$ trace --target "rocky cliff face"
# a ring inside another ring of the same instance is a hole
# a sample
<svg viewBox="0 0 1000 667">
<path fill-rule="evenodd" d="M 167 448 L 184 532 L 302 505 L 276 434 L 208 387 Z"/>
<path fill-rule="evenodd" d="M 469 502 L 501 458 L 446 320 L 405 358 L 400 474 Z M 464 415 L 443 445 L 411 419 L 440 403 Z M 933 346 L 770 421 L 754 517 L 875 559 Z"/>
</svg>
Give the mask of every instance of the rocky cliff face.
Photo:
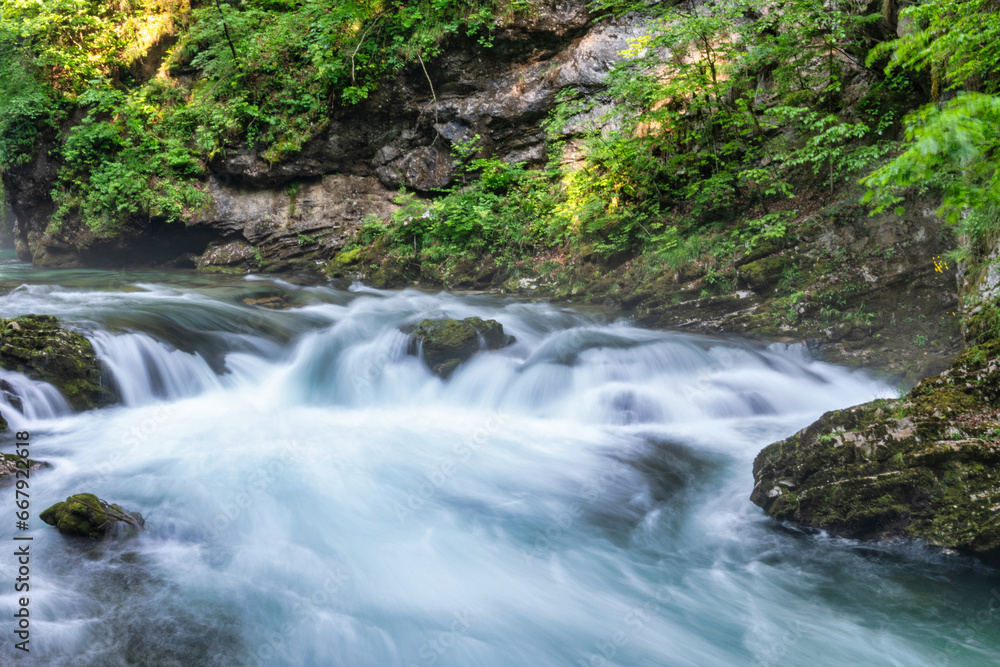
<svg viewBox="0 0 1000 667">
<path fill-rule="evenodd" d="M 316 257 L 330 257 L 341 246 L 346 233 L 368 215 L 386 216 L 393 208 L 393 197 L 401 186 L 424 195 L 449 184 L 456 172 L 451 146 L 479 135 L 483 154 L 514 162 L 542 163 L 546 154 L 546 137 L 540 125 L 554 106 L 557 92 L 569 86 L 595 97 L 601 90 L 609 67 L 643 28 L 636 20 L 613 19 L 595 23 L 582 0 L 555 0 L 499 31 L 490 50 L 472 42 L 452 44 L 447 52 L 424 69 L 415 67 L 386 82 L 363 104 L 336 112 L 329 126 L 297 155 L 273 165 L 245 146 L 234 146 L 211 162 L 204 186 L 213 203 L 195 213 L 189 226 L 163 224 L 156 220 L 135 220 L 128 230 L 113 238 L 101 238 L 70 219 L 58 233 L 46 229 L 54 208 L 49 194 L 59 166 L 47 156 L 52 144 L 39 146 L 32 161 L 4 176 L 17 222 L 14 235 L 19 256 L 40 266 L 126 265 L 140 257 L 151 264 L 173 262 L 230 270 L 311 266 Z"/>
</svg>

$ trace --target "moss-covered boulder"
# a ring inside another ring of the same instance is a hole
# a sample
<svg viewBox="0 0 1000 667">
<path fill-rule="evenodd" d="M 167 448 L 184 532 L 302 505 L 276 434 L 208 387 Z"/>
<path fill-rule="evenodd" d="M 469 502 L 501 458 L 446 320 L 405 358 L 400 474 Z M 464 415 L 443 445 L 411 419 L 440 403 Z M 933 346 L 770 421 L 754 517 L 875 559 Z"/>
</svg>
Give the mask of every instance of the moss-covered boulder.
<svg viewBox="0 0 1000 667">
<path fill-rule="evenodd" d="M 774 518 L 802 526 L 825 529 L 837 535 L 861 539 L 916 538 L 929 544 L 997 560 L 1000 555 L 1000 421 L 1000 341 L 969 349 L 948 371 L 923 381 L 903 399 L 877 401 L 823 415 L 820 420 L 791 437 L 763 449 L 754 462 L 755 487 L 750 499 Z"/>
<path fill-rule="evenodd" d="M 47 524 L 54 526 L 62 533 L 70 536 L 96 539 L 120 532 L 127 536 L 134 535 L 144 527 L 144 519 L 140 513 L 127 511 L 116 504 L 110 504 L 100 499 L 95 494 L 83 493 L 69 497 L 65 501 L 54 504 L 40 514 L 41 520 Z"/>
<path fill-rule="evenodd" d="M 65 329 L 55 317 L 41 315 L 26 315 L 11 319 L 0 319 L 0 367 L 21 373 L 33 379 L 50 383 L 58 389 L 76 410 L 87 410 L 114 402 L 114 396 L 101 382 L 101 367 L 90 342 L 79 333 Z"/>
<path fill-rule="evenodd" d="M 514 338 L 505 333 L 501 324 L 495 320 L 484 320 L 478 317 L 471 317 L 463 320 L 446 319 L 440 320 L 422 320 L 411 333 L 412 337 L 408 352 L 415 355 L 422 351 L 424 360 L 434 373 L 443 378 L 449 377 L 459 365 L 481 350 L 495 350 L 514 343 Z"/>
</svg>

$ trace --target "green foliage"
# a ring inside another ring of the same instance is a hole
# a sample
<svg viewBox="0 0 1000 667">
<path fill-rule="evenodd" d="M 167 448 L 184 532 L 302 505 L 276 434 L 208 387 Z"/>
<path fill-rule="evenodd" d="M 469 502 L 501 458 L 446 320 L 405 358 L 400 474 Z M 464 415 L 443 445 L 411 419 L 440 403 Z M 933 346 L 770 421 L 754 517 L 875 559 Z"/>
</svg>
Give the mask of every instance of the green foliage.
<svg viewBox="0 0 1000 667">
<path fill-rule="evenodd" d="M 59 207 L 51 222 L 57 229 L 74 210 L 91 231 L 102 234 L 115 234 L 132 216 L 157 217 L 170 221 L 182 220 L 209 201 L 208 195 L 193 178 L 201 174 L 204 167 L 197 155 L 183 140 L 177 126 L 179 119 L 177 115 L 163 113 L 164 98 L 170 96 L 170 84 L 162 83 L 141 88 L 130 95 L 111 89 L 93 89 L 81 95 L 81 102 L 92 110 L 70 131 L 61 149 L 63 162 L 52 197 Z M 115 115 L 108 117 L 108 110 L 113 110 Z"/>
<path fill-rule="evenodd" d="M 212 110 L 222 114 L 202 124 L 201 148 L 211 155 L 244 131 L 252 145 L 261 145 L 264 158 L 274 163 L 292 154 L 328 124 L 330 104 L 352 105 L 368 98 L 384 77 L 413 62 L 423 63 L 439 54 L 443 40 L 451 35 L 477 36 L 483 47 L 491 43 L 490 32 L 499 16 L 525 9 L 527 3 L 508 0 L 479 0 L 471 3 L 454 0 L 377 0 L 276 2 L 272 0 L 249 0 L 226 6 L 222 14 L 211 3 L 193 11 L 193 25 L 178 48 L 174 66 L 191 66 L 201 69 L 212 88 Z M 233 43 L 232 49 L 226 36 L 227 29 Z"/>
<path fill-rule="evenodd" d="M 885 72 L 890 75 L 909 72 L 930 72 L 933 102 L 915 111 L 906 118 L 906 147 L 898 156 L 863 180 L 868 189 L 864 199 L 878 212 L 894 206 L 899 213 L 907 191 L 933 191 L 942 195 L 940 214 L 957 227 L 963 246 L 951 254 L 949 259 L 979 260 L 985 241 L 995 239 L 1000 231 L 1000 165 L 996 156 L 1000 143 L 1000 52 L 1000 19 L 995 2 L 983 1 L 931 0 L 905 8 L 899 21 L 907 28 L 901 38 L 881 45 L 868 56 L 870 61 L 890 56 Z"/>
<path fill-rule="evenodd" d="M 908 148 L 892 161 L 865 178 L 863 182 L 870 188 L 864 199 L 874 203 L 876 212 L 902 204 L 904 189 L 914 187 L 933 187 L 943 192 L 941 213 L 972 240 L 996 233 L 1000 216 L 1000 171 L 996 156 L 1000 143 L 1000 98 L 978 93 L 963 93 L 941 106 L 929 104 L 907 118 Z"/>
<path fill-rule="evenodd" d="M 791 151 L 785 161 L 788 166 L 808 165 L 815 176 L 823 176 L 832 191 L 836 185 L 870 167 L 891 149 L 892 145 L 886 142 L 867 145 L 851 145 L 856 140 L 863 139 L 871 133 L 870 129 L 865 122 L 850 123 L 841 121 L 836 115 L 814 111 L 799 107 L 779 107 L 770 111 L 785 125 L 798 126 L 804 135 L 809 137 L 803 145 Z"/>
<path fill-rule="evenodd" d="M 0 41 L 19 51 L 26 60 L 22 65 L 36 70 L 52 88 L 70 99 L 89 88 L 93 81 L 121 81 L 133 78 L 131 68 L 155 42 L 175 29 L 175 20 L 185 12 L 185 0 L 125 0 L 121 2 L 103 2 L 99 0 L 6 0 L 0 7 Z"/>
<path fill-rule="evenodd" d="M 733 235 L 734 239 L 741 243 L 747 251 L 752 250 L 765 242 L 782 240 L 789 234 L 792 220 L 794 213 L 790 211 L 776 211 L 748 221 L 740 228 L 734 230 Z"/>
<path fill-rule="evenodd" d="M 1000 18 L 994 0 L 932 0 L 909 5 L 901 12 L 900 21 L 907 29 L 901 39 L 881 44 L 869 55 L 870 62 L 890 55 L 887 71 L 905 70 L 918 71 L 928 69 L 933 72 L 938 95 L 943 81 L 945 89 L 962 89 L 980 92 L 998 92 L 997 66 L 1000 62 Z"/>
<path fill-rule="evenodd" d="M 571 90 L 563 91 L 547 127 L 555 143 L 568 128 L 591 128 L 582 148 L 583 159 L 572 166 L 559 165 L 565 199 L 553 221 L 555 237 L 596 247 L 607 254 L 673 244 L 661 249 L 666 257 L 680 258 L 681 238 L 703 237 L 715 258 L 732 257 L 739 246 L 748 250 L 754 243 L 784 236 L 794 215 L 781 204 L 807 179 L 834 189 L 874 165 L 893 145 L 886 140 L 897 117 L 885 108 L 888 86 L 866 98 L 846 116 L 841 97 L 846 78 L 864 70 L 872 24 L 880 18 L 858 3 L 795 0 L 764 16 L 747 0 L 668 4 L 612 0 L 598 3 L 599 8 L 616 13 L 638 11 L 650 15 L 650 33 L 633 41 L 609 76 L 610 113 L 593 121 L 592 107 Z M 668 210 L 680 224 L 666 226 L 661 219 Z M 719 235 L 719 230 L 737 223 L 743 228 Z"/>
<path fill-rule="evenodd" d="M 27 160 L 39 136 L 39 125 L 49 117 L 50 93 L 24 62 L 24 56 L 10 41 L 4 41 L 4 35 L 0 31 L 0 170 L 16 166 Z"/>
<path fill-rule="evenodd" d="M 409 64 L 435 58 L 447 36 L 474 36 L 485 48 L 496 25 L 529 7 L 524 0 L 350 0 L 252 0 L 200 4 L 190 11 L 187 0 L 128 0 L 110 4 L 95 0 L 10 0 L 0 5 L 0 171 L 25 162 L 45 133 L 57 147 L 52 156 L 64 163 L 52 194 L 58 206 L 53 229 L 75 214 L 98 233 L 115 233 L 134 215 L 181 220 L 208 200 L 201 183 L 207 162 L 230 144 L 245 141 L 273 163 L 290 156 L 326 127 L 333 107 L 354 104 L 368 97 L 382 78 Z M 173 73 L 201 70 L 194 83 L 163 77 L 144 80 L 142 59 L 153 45 L 172 34 L 179 38 L 164 67 Z M 84 119 L 60 141 L 51 139 L 72 111 Z M 503 169 L 486 173 L 489 188 L 497 192 L 510 185 Z"/>
<path fill-rule="evenodd" d="M 525 170 L 523 164 L 507 164 L 497 160 L 478 158 L 460 166 L 460 171 L 472 181 L 457 185 L 445 192 L 445 196 L 428 202 L 402 191 L 396 202 L 402 206 L 389 220 L 369 219 L 362 226 L 359 239 L 366 244 L 382 238 L 392 247 L 406 249 L 428 261 L 441 262 L 462 256 L 481 257 L 489 255 L 504 265 L 533 254 L 549 245 L 544 222 L 551 214 L 556 201 L 551 183 L 544 172 Z M 467 159 L 473 153 L 466 144 L 460 150 Z"/>
<path fill-rule="evenodd" d="M 879 47 L 872 6 L 852 0 L 791 0 L 766 13 L 749 0 L 661 3 L 638 0 L 600 0 L 594 7 L 607 13 L 645 12 L 649 33 L 633 41 L 610 73 L 604 98 L 567 88 L 545 125 L 552 157 L 546 170 L 533 171 L 480 154 L 477 137 L 453 146 L 459 162 L 458 182 L 429 203 L 401 193 L 402 210 L 388 220 L 369 220 L 362 226 L 359 241 L 385 241 L 393 251 L 435 261 L 486 254 L 506 263 L 558 246 L 620 259 L 647 250 L 673 267 L 698 260 L 715 290 L 732 289 L 738 255 L 794 237 L 797 213 L 787 201 L 802 190 L 843 188 L 891 152 L 901 106 L 915 97 L 910 71 L 928 69 L 948 87 L 963 86 L 993 92 L 1000 30 L 993 6 L 983 1 L 931 0 L 903 11 L 915 29 L 900 40 Z M 230 146 L 245 143 L 272 164 L 286 160 L 327 127 L 336 110 L 371 97 L 380 81 L 410 64 L 429 77 L 427 66 L 450 36 L 470 37 L 488 49 L 496 26 L 532 5 L 526 0 L 235 0 L 188 5 L 184 0 L 7 0 L 0 9 L 0 170 L 22 164 L 43 138 L 63 165 L 52 195 L 58 207 L 53 226 L 77 216 L 96 233 L 112 234 L 137 216 L 183 221 L 207 202 L 206 165 Z M 993 97 L 970 94 L 919 112 L 907 119 L 909 149 L 865 181 L 877 206 L 895 206 L 907 186 L 943 188 L 946 211 L 970 232 L 992 233 L 1000 201 L 995 165 L 999 113 Z M 141 56 L 166 35 L 178 38 L 161 71 L 186 77 L 144 79 Z M 849 81 L 874 81 L 863 98 L 846 94 Z M 782 291 L 795 306 L 797 277 L 785 276 Z M 881 79 L 869 67 L 891 55 L 889 74 Z M 294 217 L 297 186 L 290 187 L 289 214 Z M 61 124 L 70 116 L 83 120 L 69 132 Z M 300 246 L 316 240 L 300 234 Z"/>
</svg>

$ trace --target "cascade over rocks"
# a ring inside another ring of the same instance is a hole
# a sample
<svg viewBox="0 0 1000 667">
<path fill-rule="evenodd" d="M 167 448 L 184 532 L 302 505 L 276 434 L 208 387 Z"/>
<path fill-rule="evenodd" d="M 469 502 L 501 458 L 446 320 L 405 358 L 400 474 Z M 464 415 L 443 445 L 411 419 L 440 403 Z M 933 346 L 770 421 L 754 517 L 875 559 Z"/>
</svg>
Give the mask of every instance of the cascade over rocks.
<svg viewBox="0 0 1000 667">
<path fill-rule="evenodd" d="M 89 493 L 82 493 L 71 496 L 64 501 L 55 504 L 45 510 L 39 515 L 42 521 L 57 528 L 64 535 L 94 539 L 115 535 L 120 532 L 126 536 L 133 536 L 144 528 L 144 519 L 140 513 L 127 511 L 117 504 L 110 504 Z"/>
<path fill-rule="evenodd" d="M 113 393 L 101 383 L 101 365 L 90 342 L 81 334 L 64 328 L 55 317 L 40 315 L 26 315 L 11 319 L 0 319 L 0 367 L 21 373 L 30 378 L 48 383 L 56 387 L 76 410 L 87 410 L 112 403 L 115 399 Z"/>
<path fill-rule="evenodd" d="M 483 320 L 477 316 L 461 320 L 448 319 L 440 320 L 427 319 L 420 322 L 412 332 L 412 338 L 408 350 L 408 354 L 417 355 L 422 351 L 424 360 L 433 373 L 441 377 L 447 379 L 459 365 L 481 350 L 496 350 L 516 342 L 513 336 L 505 334 L 502 325 L 495 320 Z"/>
</svg>

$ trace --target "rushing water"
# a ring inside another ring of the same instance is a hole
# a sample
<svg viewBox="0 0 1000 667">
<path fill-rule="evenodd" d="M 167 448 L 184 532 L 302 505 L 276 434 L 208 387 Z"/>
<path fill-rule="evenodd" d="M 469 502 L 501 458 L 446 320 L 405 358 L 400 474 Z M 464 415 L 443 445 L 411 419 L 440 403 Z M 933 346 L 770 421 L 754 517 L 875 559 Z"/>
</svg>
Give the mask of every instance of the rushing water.
<svg viewBox="0 0 1000 667">
<path fill-rule="evenodd" d="M 14 652 L 11 632 L 0 637 L 0 662 L 47 665 L 596 666 L 726 665 L 985 665 L 1000 661 L 1000 582 L 984 566 L 913 547 L 874 546 L 789 530 L 770 522 L 749 501 L 752 459 L 763 446 L 808 424 L 823 412 L 890 393 L 870 376 L 810 360 L 801 346 L 756 347 L 737 341 L 637 329 L 592 312 L 481 296 L 301 287 L 275 280 L 92 271 L 45 273 L 11 261 L 0 268 L 0 316 L 47 312 L 72 323 L 91 339 L 124 403 L 75 415 L 50 387 L 4 372 L 25 398 L 24 412 L 0 403 L 13 428 L 31 430 L 34 456 L 54 465 L 32 476 L 31 654 Z M 505 350 L 477 355 L 443 383 L 410 355 L 401 327 L 429 316 L 497 318 L 518 342 Z M 42 508 L 81 491 L 144 513 L 149 531 L 137 539 L 94 546 L 66 539 L 36 519 Z M 15 605 L 11 548 L 0 559 L 0 587 L 5 629 Z M 12 545 L 13 510 L 0 517 L 0 541 Z M 270 311 L 252 300 L 280 296 L 290 308 Z M 13 490 L 0 488 L 0 507 L 13 508 Z"/>
</svg>

